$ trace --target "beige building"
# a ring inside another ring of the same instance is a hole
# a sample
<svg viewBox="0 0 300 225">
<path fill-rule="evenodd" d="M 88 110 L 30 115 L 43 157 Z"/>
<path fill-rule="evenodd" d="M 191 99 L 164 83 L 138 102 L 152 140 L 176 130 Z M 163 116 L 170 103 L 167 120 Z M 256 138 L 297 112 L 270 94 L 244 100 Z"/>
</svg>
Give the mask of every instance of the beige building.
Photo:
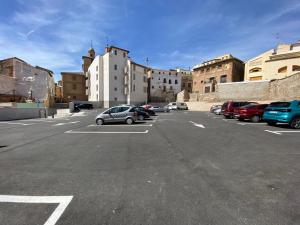
<svg viewBox="0 0 300 225">
<path fill-rule="evenodd" d="M 282 44 L 278 45 L 275 49 L 272 49 L 260 55 L 249 60 L 245 65 L 245 80 L 249 81 L 262 80 L 268 80 L 279 79 L 287 77 L 292 75 L 300 71 L 300 40 L 296 43 L 292 44 Z"/>
<path fill-rule="evenodd" d="M 0 94 L 5 101 L 24 101 L 43 102 L 47 107 L 52 105 L 54 103 L 55 87 L 54 79 L 52 71 L 38 66 L 33 66 L 29 64 L 23 60 L 16 57 L 5 59 L 0 61 Z"/>
<path fill-rule="evenodd" d="M 62 82 L 62 93 L 63 101 L 68 102 L 75 100 L 83 101 L 87 101 L 86 88 L 85 84 L 86 82 L 85 80 L 85 76 L 83 72 L 61 72 Z"/>
</svg>

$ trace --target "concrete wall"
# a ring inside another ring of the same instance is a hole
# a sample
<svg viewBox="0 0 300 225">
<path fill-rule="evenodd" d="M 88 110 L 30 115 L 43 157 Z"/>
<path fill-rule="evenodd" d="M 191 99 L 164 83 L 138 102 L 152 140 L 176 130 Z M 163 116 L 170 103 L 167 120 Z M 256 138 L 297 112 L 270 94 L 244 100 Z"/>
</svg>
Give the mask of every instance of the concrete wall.
<svg viewBox="0 0 300 225">
<path fill-rule="evenodd" d="M 44 108 L 0 108 L 0 121 L 16 120 L 23 119 L 41 118 L 45 118 L 47 115 L 47 110 Z"/>
</svg>

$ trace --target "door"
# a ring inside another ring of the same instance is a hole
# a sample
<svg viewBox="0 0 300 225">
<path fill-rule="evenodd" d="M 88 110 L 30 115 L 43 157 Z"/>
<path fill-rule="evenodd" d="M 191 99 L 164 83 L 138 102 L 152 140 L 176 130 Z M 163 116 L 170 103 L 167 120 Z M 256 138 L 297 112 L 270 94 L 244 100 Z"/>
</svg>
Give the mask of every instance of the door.
<svg viewBox="0 0 300 225">
<path fill-rule="evenodd" d="M 114 121 L 114 117 L 118 109 L 116 108 L 118 107 L 114 107 L 110 109 L 103 113 L 103 118 L 105 122 L 112 122 Z"/>
<path fill-rule="evenodd" d="M 122 122 L 126 120 L 124 119 L 126 119 L 128 114 L 127 109 L 128 111 L 129 107 L 125 106 L 121 107 L 117 107 L 117 112 L 112 114 L 114 118 L 114 121 L 118 122 Z"/>
</svg>

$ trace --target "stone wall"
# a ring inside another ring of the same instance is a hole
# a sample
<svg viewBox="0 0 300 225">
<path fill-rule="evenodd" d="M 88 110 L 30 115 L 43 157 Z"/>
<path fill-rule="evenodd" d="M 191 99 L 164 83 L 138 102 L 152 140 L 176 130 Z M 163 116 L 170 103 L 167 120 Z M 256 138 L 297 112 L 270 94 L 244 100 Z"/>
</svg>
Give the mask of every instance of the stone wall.
<svg viewBox="0 0 300 225">
<path fill-rule="evenodd" d="M 226 83 L 218 84 L 216 87 L 216 92 L 213 93 L 203 94 L 194 93 L 190 94 L 190 101 L 193 102 L 197 101 L 210 102 L 217 102 L 229 100 L 237 100 L 260 101 L 283 101 L 287 100 L 300 99 L 300 72 L 289 77 L 281 79 L 269 81 L 250 81 L 242 82 Z"/>
</svg>

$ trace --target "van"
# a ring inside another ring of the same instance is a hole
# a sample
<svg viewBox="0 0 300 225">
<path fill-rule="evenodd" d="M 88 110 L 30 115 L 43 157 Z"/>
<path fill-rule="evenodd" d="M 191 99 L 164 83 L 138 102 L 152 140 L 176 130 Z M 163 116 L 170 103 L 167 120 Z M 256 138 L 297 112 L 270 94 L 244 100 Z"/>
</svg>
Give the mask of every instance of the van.
<svg viewBox="0 0 300 225">
<path fill-rule="evenodd" d="M 169 110 L 188 110 L 188 107 L 186 103 L 180 102 L 172 102 L 168 104 L 167 107 Z"/>
</svg>

